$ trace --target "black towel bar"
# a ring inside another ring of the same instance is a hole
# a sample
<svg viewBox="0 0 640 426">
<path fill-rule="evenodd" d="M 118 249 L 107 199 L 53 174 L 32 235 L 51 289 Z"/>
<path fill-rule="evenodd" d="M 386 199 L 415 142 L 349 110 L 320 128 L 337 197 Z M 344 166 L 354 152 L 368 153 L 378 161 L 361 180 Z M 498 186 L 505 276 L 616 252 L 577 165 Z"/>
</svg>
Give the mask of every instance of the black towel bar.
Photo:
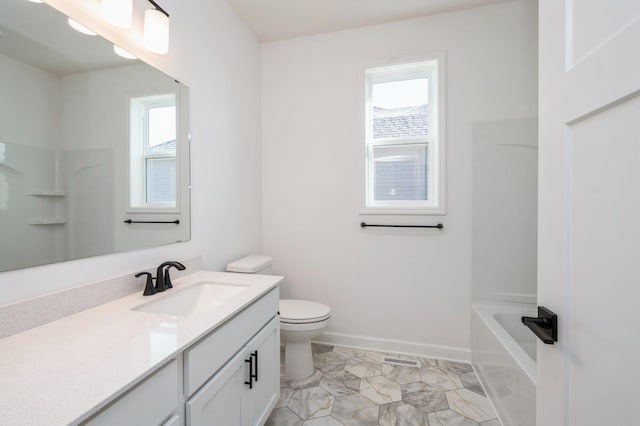
<svg viewBox="0 0 640 426">
<path fill-rule="evenodd" d="M 125 220 L 124 219 L 124 223 L 131 224 L 179 224 L 181 220 L 167 221 L 136 221 L 129 219 Z"/>
<path fill-rule="evenodd" d="M 364 222 L 361 222 L 360 225 L 362 228 L 369 227 L 387 227 L 408 228 L 433 228 L 442 229 L 444 228 L 443 224 L 440 223 L 436 225 L 388 225 L 372 224 L 368 224 Z"/>
</svg>

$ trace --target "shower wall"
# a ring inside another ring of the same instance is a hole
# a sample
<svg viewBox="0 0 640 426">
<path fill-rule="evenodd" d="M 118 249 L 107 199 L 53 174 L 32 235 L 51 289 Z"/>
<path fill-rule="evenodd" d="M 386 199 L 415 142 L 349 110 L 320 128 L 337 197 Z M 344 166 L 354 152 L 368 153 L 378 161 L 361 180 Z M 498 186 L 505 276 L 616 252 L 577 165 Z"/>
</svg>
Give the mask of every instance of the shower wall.
<svg viewBox="0 0 640 426">
<path fill-rule="evenodd" d="M 59 79 L 54 75 L 23 63 L 4 55 L 0 55 L 0 143 L 0 235 L 6 243 L 0 245 L 0 271 L 61 260 L 59 250 L 65 225 L 58 220 L 61 200 L 55 193 L 57 184 L 57 163 L 56 150 L 60 143 L 59 116 L 60 88 Z"/>
<path fill-rule="evenodd" d="M 87 121 L 76 110 L 72 111 L 73 121 L 62 122 L 67 118 L 74 103 L 82 103 L 84 93 L 70 90 L 64 84 L 65 78 L 40 69 L 7 56 L 0 55 L 0 130 L 0 233 L 4 240 L 13 243 L 0 245 L 0 271 L 50 263 L 85 256 L 107 253 L 113 251 L 113 176 L 114 172 L 113 155 L 108 149 L 95 149 L 91 145 L 99 136 L 87 134 L 76 146 L 70 147 L 72 140 L 62 129 L 86 129 Z M 95 198 L 94 202 L 86 202 L 87 198 Z"/>
<path fill-rule="evenodd" d="M 473 191 L 472 238 L 472 289 L 473 299 L 509 301 L 531 303 L 536 303 L 537 227 L 537 118 L 524 118 L 474 123 L 473 132 Z"/>
<path fill-rule="evenodd" d="M 5 143 L 0 140 L 0 235 L 5 243 L 0 245 L 0 271 L 62 260 L 59 249 L 62 243 L 64 231 L 64 223 L 59 223 L 60 197 L 50 195 L 52 191 L 51 182 L 55 180 L 56 153 L 41 147 Z"/>
</svg>

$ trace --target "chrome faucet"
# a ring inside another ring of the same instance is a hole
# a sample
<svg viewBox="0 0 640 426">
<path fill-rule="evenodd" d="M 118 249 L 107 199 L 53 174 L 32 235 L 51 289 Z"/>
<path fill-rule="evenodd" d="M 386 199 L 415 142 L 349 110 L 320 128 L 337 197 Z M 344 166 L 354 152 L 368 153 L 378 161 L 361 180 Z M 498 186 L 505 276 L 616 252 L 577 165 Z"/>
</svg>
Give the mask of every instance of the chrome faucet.
<svg viewBox="0 0 640 426">
<path fill-rule="evenodd" d="M 162 292 L 166 290 L 173 287 L 169 273 L 169 268 L 174 267 L 179 270 L 183 270 L 187 268 L 179 262 L 175 261 L 168 261 L 159 265 L 157 269 L 156 276 L 156 288 L 157 292 Z"/>
</svg>

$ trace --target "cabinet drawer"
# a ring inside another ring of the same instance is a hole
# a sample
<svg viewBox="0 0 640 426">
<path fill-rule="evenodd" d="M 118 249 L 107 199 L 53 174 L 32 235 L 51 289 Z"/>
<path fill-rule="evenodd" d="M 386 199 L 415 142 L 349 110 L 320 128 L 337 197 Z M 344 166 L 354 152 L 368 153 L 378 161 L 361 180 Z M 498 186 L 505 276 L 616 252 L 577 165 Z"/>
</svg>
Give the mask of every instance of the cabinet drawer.
<svg viewBox="0 0 640 426">
<path fill-rule="evenodd" d="M 178 400 L 178 373 L 177 362 L 174 360 L 121 397 L 85 424 L 92 426 L 111 426 L 115 425 L 124 426 L 129 426 L 159 425 L 177 410 Z"/>
<path fill-rule="evenodd" d="M 184 352 L 185 369 L 184 380 L 185 392 L 188 397 L 196 391 L 212 376 L 254 335 L 272 318 L 277 314 L 279 293 L 276 288 L 241 312 L 229 321 L 223 324 L 202 340 Z"/>
</svg>

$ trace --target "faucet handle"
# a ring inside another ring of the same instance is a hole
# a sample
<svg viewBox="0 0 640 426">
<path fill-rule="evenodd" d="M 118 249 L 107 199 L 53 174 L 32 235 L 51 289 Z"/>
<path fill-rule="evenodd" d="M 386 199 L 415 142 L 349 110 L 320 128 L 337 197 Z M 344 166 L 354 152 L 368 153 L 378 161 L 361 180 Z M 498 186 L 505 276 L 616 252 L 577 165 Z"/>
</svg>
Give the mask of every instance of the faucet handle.
<svg viewBox="0 0 640 426">
<path fill-rule="evenodd" d="M 164 262 L 166 263 L 166 267 L 164 270 L 164 279 L 165 287 L 168 288 L 173 288 L 173 284 L 172 284 L 169 272 L 172 266 L 179 270 L 183 270 L 187 268 L 181 263 L 176 261 L 172 261 L 170 262 Z"/>
<path fill-rule="evenodd" d="M 145 288 L 143 294 L 145 296 L 153 295 L 153 294 L 157 293 L 157 289 L 154 287 L 153 282 L 152 274 L 148 272 L 142 272 L 135 274 L 136 279 L 137 278 L 141 276 L 146 275 L 146 281 Z"/>
<path fill-rule="evenodd" d="M 167 288 L 173 288 L 173 284 L 172 284 L 169 272 L 169 267 L 167 267 L 164 272 L 164 276 L 165 286 Z"/>
</svg>

